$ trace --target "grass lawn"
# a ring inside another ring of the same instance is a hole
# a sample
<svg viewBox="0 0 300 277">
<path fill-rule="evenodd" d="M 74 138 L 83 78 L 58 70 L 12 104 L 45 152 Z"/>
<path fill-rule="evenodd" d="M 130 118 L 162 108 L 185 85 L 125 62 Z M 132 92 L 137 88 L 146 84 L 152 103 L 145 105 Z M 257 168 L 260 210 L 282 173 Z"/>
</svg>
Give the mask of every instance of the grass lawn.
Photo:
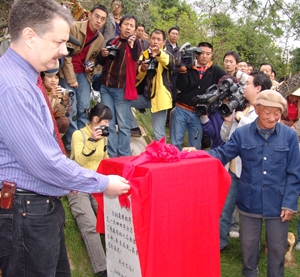
<svg viewBox="0 0 300 277">
<path fill-rule="evenodd" d="M 63 198 L 63 201 L 66 213 L 66 224 L 65 226 L 66 242 L 70 260 L 71 261 L 72 277 L 93 277 L 94 275 L 85 248 L 83 241 L 74 219 L 69 209 L 66 198 Z M 221 252 L 221 277 L 230 277 L 241 276 L 242 260 L 240 243 L 239 239 L 230 239 L 230 242 L 227 248 Z M 148 143 L 153 139 L 153 134 L 151 124 L 151 116 L 148 109 L 146 116 L 137 112 L 137 119 L 144 127 L 149 135 L 145 138 Z M 261 241 L 261 245 L 259 269 L 261 277 L 266 276 L 267 257 L 265 253 L 265 234 L 263 229 Z M 300 251 L 295 251 L 296 263 L 292 266 L 286 267 L 285 272 L 285 277 L 300 277 Z M 298 219 L 296 215 L 290 222 L 289 231 L 292 232 L 297 238 L 297 229 Z M 204 276 L 181 276 L 184 277 L 206 277 Z M 170 130 L 166 129 L 167 137 Z M 167 139 L 168 143 L 169 139 Z M 186 146 L 186 139 L 185 144 Z"/>
</svg>

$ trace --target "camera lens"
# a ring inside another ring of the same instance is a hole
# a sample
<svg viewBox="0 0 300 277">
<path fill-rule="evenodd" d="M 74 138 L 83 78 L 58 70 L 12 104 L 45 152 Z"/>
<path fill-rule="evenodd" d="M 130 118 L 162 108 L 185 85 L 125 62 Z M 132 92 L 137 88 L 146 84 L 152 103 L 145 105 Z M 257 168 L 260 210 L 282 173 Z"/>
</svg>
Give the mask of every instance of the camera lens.
<svg viewBox="0 0 300 277">
<path fill-rule="evenodd" d="M 190 66 L 191 62 L 191 58 L 189 57 L 187 58 L 182 58 L 182 64 L 185 66 Z"/>
<path fill-rule="evenodd" d="M 114 59 L 116 56 L 117 52 L 115 50 L 111 50 L 109 53 L 107 58 L 110 60 L 114 60 Z"/>
</svg>

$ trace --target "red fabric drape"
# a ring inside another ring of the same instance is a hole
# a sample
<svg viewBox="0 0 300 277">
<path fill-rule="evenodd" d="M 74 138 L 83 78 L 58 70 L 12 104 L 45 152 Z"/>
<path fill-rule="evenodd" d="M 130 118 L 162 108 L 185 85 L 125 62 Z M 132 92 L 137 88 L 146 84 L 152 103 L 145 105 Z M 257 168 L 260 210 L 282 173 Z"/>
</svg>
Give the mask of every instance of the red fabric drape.
<svg viewBox="0 0 300 277">
<path fill-rule="evenodd" d="M 181 152 L 181 157 L 178 161 L 170 162 L 153 162 L 136 165 L 130 173 L 130 177 L 132 212 L 136 242 L 139 255 L 142 277 L 162 277 L 185 276 L 196 277 L 200 276 L 211 277 L 220 277 L 219 223 L 219 218 L 230 184 L 230 176 L 219 161 L 211 157 L 203 151 L 196 151 L 191 153 Z M 133 160 L 140 159 L 135 157 L 124 157 L 104 160 L 100 164 L 98 171 L 104 174 L 120 174 L 126 170 Z M 103 231 L 103 213 L 99 212 L 98 217 L 98 230 Z M 95 195 L 101 206 L 103 206 L 100 195 Z M 199 158 L 189 158 L 193 156 Z"/>
</svg>

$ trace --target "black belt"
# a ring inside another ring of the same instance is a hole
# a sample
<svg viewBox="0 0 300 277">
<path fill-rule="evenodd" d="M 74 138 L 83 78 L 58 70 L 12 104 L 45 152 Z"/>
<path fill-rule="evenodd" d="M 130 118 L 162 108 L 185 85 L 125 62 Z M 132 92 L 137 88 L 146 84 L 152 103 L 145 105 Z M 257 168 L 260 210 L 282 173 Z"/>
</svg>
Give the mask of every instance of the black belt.
<svg viewBox="0 0 300 277">
<path fill-rule="evenodd" d="M 32 191 L 22 189 L 18 189 L 17 187 L 16 192 L 16 194 L 23 195 L 41 195 L 39 194 L 38 194 Z"/>
</svg>

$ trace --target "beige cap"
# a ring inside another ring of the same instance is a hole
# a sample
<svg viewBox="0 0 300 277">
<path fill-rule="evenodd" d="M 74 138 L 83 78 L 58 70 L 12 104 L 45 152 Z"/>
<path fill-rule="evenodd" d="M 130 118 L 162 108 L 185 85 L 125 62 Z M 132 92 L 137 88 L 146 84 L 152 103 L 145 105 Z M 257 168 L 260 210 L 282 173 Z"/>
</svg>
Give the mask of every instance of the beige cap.
<svg viewBox="0 0 300 277">
<path fill-rule="evenodd" d="M 297 90 L 292 93 L 292 95 L 296 96 L 300 96 L 300 88 L 297 89 Z"/>
<path fill-rule="evenodd" d="M 286 109 L 287 107 L 287 102 L 285 98 L 278 92 L 274 90 L 264 90 L 259 93 L 256 99 L 255 105 L 261 105 L 271 107 L 276 107 L 280 108 L 282 114 Z"/>
</svg>

